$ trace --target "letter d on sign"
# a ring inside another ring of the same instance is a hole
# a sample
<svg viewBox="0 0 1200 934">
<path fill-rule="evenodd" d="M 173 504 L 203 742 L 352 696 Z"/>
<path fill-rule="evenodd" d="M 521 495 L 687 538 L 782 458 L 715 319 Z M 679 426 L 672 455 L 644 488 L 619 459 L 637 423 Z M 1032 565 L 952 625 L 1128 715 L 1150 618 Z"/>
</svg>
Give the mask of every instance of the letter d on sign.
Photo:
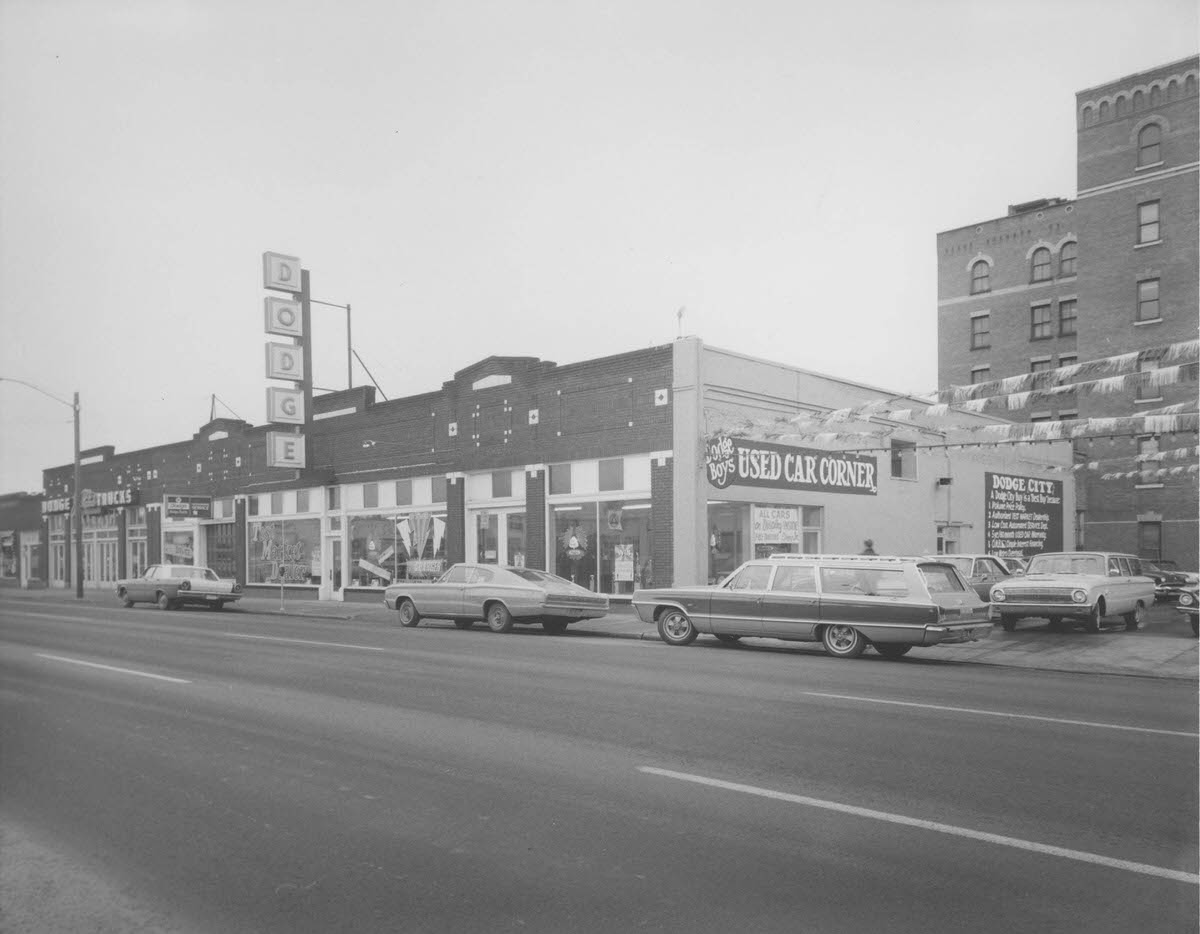
<svg viewBox="0 0 1200 934">
<path fill-rule="evenodd" d="M 297 257 L 276 253 L 264 252 L 263 261 L 264 288 L 296 293 L 301 290 L 301 260 Z"/>
</svg>

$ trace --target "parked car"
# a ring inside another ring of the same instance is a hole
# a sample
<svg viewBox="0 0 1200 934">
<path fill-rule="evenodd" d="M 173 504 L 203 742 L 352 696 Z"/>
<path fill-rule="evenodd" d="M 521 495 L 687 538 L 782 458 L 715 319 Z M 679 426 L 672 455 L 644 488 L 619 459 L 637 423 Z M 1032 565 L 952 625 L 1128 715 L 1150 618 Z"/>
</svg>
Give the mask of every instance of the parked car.
<svg viewBox="0 0 1200 934">
<path fill-rule="evenodd" d="M 642 621 L 655 624 L 661 639 L 671 646 L 687 646 L 702 632 L 731 643 L 747 635 L 798 641 L 820 641 L 829 655 L 838 658 L 857 658 L 869 643 L 886 658 L 898 658 L 914 647 L 986 639 L 992 630 L 987 607 L 951 563 L 938 559 L 882 556 L 781 554 L 744 563 L 718 585 L 635 590 L 632 605 Z"/>
<path fill-rule="evenodd" d="M 1179 593 L 1177 610 L 1189 618 L 1193 635 L 1200 637 L 1200 586 L 1192 585 Z"/>
<path fill-rule="evenodd" d="M 1031 559 L 1025 575 L 1011 578 L 994 586 L 991 593 L 992 610 L 998 614 L 1005 631 L 1013 631 L 1018 620 L 1027 617 L 1043 617 L 1048 619 L 1052 629 L 1058 629 L 1066 621 L 1081 625 L 1089 632 L 1100 632 L 1102 618 L 1118 614 L 1124 619 L 1126 630 L 1140 629 L 1144 624 L 1146 610 L 1155 602 L 1154 581 L 1143 573 L 1140 558 L 1127 554 L 1100 552 L 1041 553 Z"/>
<path fill-rule="evenodd" d="M 954 565 L 985 603 L 990 600 L 990 593 L 992 585 L 1013 576 L 1001 559 L 992 555 L 980 554 L 926 555 L 928 560 L 949 562 Z"/>
<path fill-rule="evenodd" d="M 1155 562 L 1142 559 L 1141 563 L 1143 573 L 1154 581 L 1155 585 L 1156 600 L 1165 602 L 1177 598 L 1189 582 L 1186 574 L 1177 570 L 1171 570 L 1164 566 L 1165 562 Z"/>
<path fill-rule="evenodd" d="M 515 624 L 540 624 L 549 633 L 562 633 L 571 622 L 605 616 L 609 608 L 608 598 L 548 572 L 522 567 L 461 563 L 452 566 L 436 581 L 400 580 L 385 588 L 384 603 L 390 610 L 397 610 L 402 627 L 416 627 L 423 617 L 450 619 L 461 629 L 469 629 L 476 620 L 485 620 L 490 630 L 500 633 L 509 632 Z"/>
<path fill-rule="evenodd" d="M 1028 566 L 1028 562 L 1025 558 L 1009 556 L 1011 557 L 1000 557 L 999 559 L 1010 575 L 1017 575 L 1024 574 Z"/>
<path fill-rule="evenodd" d="M 131 607 L 138 602 L 155 603 L 162 610 L 174 609 L 183 605 L 202 605 L 217 610 L 242 598 L 242 586 L 235 581 L 221 578 L 210 568 L 198 566 L 158 564 L 149 566 L 140 577 L 119 580 L 116 585 L 116 594 L 126 608 Z"/>
</svg>

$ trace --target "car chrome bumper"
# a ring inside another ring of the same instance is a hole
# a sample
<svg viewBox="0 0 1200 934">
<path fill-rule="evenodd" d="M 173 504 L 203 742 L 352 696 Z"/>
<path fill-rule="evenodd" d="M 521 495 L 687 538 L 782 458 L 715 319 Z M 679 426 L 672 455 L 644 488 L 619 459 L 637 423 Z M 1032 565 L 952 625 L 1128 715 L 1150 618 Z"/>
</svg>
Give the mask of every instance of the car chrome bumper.
<svg viewBox="0 0 1200 934">
<path fill-rule="evenodd" d="M 992 631 L 992 621 L 985 618 L 971 621 L 946 624 L 929 625 L 925 627 L 923 645 L 928 646 L 979 641 L 990 638 Z"/>
</svg>

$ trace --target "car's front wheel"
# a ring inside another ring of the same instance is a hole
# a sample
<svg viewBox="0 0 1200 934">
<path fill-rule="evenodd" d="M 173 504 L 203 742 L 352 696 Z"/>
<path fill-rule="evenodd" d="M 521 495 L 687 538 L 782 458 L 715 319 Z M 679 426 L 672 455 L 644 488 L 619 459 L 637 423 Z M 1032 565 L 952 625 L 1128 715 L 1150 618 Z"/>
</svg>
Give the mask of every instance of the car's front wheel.
<svg viewBox="0 0 1200 934">
<path fill-rule="evenodd" d="M 873 646 L 879 654 L 888 659 L 898 659 L 904 656 L 911 650 L 912 646 L 906 644 L 882 643 L 877 643 Z"/>
<path fill-rule="evenodd" d="M 671 608 L 664 611 L 659 617 L 657 623 L 657 629 L 661 639 L 669 645 L 678 646 L 685 646 L 697 639 L 698 631 L 686 613 L 679 609 Z"/>
<path fill-rule="evenodd" d="M 1143 629 L 1145 622 L 1145 607 L 1140 601 L 1131 613 L 1122 614 L 1125 624 L 1126 631 L 1134 631 Z"/>
<path fill-rule="evenodd" d="M 486 620 L 489 629 L 496 633 L 507 633 L 511 631 L 513 626 L 513 618 L 507 608 L 501 603 L 492 603 L 488 608 Z"/>
<path fill-rule="evenodd" d="M 827 653 L 833 657 L 849 659 L 856 658 L 862 654 L 866 646 L 866 639 L 853 627 L 842 624 L 834 624 L 825 627 L 822 634 L 822 642 Z"/>
<path fill-rule="evenodd" d="M 134 602 L 128 595 L 127 591 L 121 589 L 118 593 L 119 598 L 121 599 L 122 605 L 126 608 L 130 608 L 134 606 Z"/>
<path fill-rule="evenodd" d="M 419 624 L 421 617 L 411 598 L 403 598 L 397 606 L 400 625 L 406 628 L 411 628 L 415 627 Z"/>
<path fill-rule="evenodd" d="M 156 600 L 156 604 L 159 609 L 165 611 L 173 608 L 173 603 L 166 593 L 162 592 L 158 592 Z"/>
</svg>

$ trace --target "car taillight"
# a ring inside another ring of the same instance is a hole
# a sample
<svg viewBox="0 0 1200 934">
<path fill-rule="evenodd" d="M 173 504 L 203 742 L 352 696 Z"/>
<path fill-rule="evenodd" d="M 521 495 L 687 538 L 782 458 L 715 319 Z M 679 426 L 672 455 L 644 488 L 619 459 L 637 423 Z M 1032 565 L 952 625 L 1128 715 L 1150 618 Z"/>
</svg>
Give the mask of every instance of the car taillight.
<svg viewBox="0 0 1200 934">
<path fill-rule="evenodd" d="M 186 579 L 180 582 L 179 589 L 182 590 L 191 590 L 191 585 L 190 581 Z"/>
<path fill-rule="evenodd" d="M 234 583 L 232 590 L 232 592 L 237 593 L 241 593 L 243 589 L 242 585 L 239 583 Z"/>
</svg>

